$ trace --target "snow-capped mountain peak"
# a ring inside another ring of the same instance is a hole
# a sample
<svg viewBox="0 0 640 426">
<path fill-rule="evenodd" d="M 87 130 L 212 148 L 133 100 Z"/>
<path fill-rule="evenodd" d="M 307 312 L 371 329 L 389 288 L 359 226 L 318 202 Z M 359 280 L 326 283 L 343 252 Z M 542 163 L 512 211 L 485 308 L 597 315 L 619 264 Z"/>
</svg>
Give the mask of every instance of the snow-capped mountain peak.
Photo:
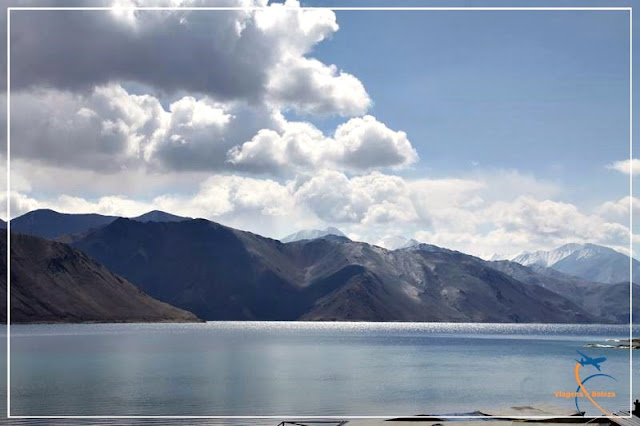
<svg viewBox="0 0 640 426">
<path fill-rule="evenodd" d="M 315 239 L 331 235 L 347 238 L 345 234 L 338 229 L 330 226 L 323 230 L 317 229 L 300 230 L 281 239 L 281 242 L 286 243 L 302 240 L 308 240 Z"/>
<path fill-rule="evenodd" d="M 541 266 L 554 269 L 559 272 L 590 281 L 609 283 L 629 282 L 629 264 L 631 260 L 633 271 L 633 281 L 639 280 L 640 264 L 636 259 L 631 259 L 626 255 L 608 247 L 592 244 L 577 244 L 573 243 L 561 246 L 553 250 L 524 253 L 516 257 L 512 260 L 526 266 Z"/>
<path fill-rule="evenodd" d="M 393 236 L 387 236 L 380 239 L 373 244 L 375 245 L 390 250 L 394 250 L 398 249 L 412 247 L 421 243 L 414 239 L 408 239 L 404 237 L 395 235 Z"/>
<path fill-rule="evenodd" d="M 594 256 L 612 251 L 612 249 L 592 244 L 585 244 L 569 243 L 552 250 L 541 250 L 533 252 L 525 252 L 513 258 L 512 260 L 526 266 L 533 265 L 537 265 L 549 267 L 572 255 L 576 259 L 586 259 Z"/>
</svg>

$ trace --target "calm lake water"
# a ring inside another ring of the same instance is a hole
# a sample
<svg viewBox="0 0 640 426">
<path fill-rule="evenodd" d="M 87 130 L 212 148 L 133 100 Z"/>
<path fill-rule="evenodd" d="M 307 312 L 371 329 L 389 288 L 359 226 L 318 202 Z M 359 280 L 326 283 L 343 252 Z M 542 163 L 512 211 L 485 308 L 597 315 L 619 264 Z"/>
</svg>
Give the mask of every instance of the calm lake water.
<svg viewBox="0 0 640 426">
<path fill-rule="evenodd" d="M 129 324 L 19 325 L 11 326 L 11 415 L 207 415 L 228 416 L 251 415 L 299 416 L 303 415 L 374 416 L 457 413 L 543 403 L 572 408 L 575 400 L 554 397 L 554 391 L 575 392 L 574 367 L 578 349 L 593 357 L 607 356 L 601 371 L 616 378 L 596 377 L 587 382 L 590 390 L 615 392 L 617 397 L 597 399 L 608 410 L 627 409 L 630 395 L 629 350 L 583 347 L 587 344 L 628 337 L 629 326 L 397 323 L 341 323 L 211 322 L 204 324 Z M 640 368 L 634 369 L 635 397 L 640 396 Z M 586 399 L 580 399 L 581 407 L 592 415 L 599 414 Z M 590 366 L 582 368 L 582 377 L 598 372 Z M 6 383 L 6 372 L 0 368 L 0 380 Z M 6 366 L 6 347 L 1 360 Z M 1 331 L 6 341 L 6 327 Z"/>
</svg>

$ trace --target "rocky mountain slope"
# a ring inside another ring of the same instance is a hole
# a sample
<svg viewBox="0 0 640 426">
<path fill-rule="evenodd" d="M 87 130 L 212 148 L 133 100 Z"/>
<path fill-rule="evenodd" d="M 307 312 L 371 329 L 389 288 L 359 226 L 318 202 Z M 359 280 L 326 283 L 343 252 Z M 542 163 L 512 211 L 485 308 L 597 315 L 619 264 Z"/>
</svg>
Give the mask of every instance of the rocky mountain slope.
<svg viewBox="0 0 640 426">
<path fill-rule="evenodd" d="M 192 314 L 154 299 L 126 280 L 116 275 L 84 254 L 64 244 L 26 235 L 11 233 L 11 322 L 190 322 L 199 320 Z M 6 272 L 0 275 L 0 319 L 6 321 Z M 6 271 L 6 262 L 7 256 L 6 231 L 0 231 L 0 270 Z"/>
</svg>

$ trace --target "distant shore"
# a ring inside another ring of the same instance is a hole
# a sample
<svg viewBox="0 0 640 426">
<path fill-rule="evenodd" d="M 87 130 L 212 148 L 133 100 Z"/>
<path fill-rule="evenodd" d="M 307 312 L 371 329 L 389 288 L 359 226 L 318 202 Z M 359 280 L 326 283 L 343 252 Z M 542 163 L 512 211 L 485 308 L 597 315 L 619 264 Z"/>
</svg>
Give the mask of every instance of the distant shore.
<svg viewBox="0 0 640 426">
<path fill-rule="evenodd" d="M 629 324 L 621 323 L 565 323 L 549 322 L 545 323 L 539 322 L 480 322 L 458 321 L 377 321 L 355 320 L 309 320 L 305 319 L 295 320 L 249 320 L 241 319 L 205 320 L 198 318 L 194 320 L 179 319 L 149 320 L 132 319 L 130 320 L 84 320 L 80 321 L 54 320 L 12 321 L 10 325 L 47 324 L 113 324 L 136 323 L 148 324 L 159 323 L 204 323 L 208 322 L 217 323 L 231 322 L 248 323 L 256 322 L 265 323 L 316 323 L 320 324 L 343 323 L 355 324 L 359 323 L 374 324 L 474 324 L 489 325 L 493 324 L 506 325 L 542 325 L 611 326 L 624 326 Z M 621 347 L 624 345 L 629 345 L 629 339 L 624 340 L 618 339 L 606 341 L 616 344 L 588 344 L 594 347 Z M 632 338 L 632 344 L 635 348 L 640 345 L 640 338 Z M 6 325 L 6 319 L 2 319 L 0 323 Z M 634 327 L 640 326 L 637 322 Z"/>
<path fill-rule="evenodd" d="M 591 344 L 585 345 L 586 347 L 597 348 L 627 349 L 631 348 L 634 349 L 640 349 L 640 338 L 634 338 L 630 340 L 628 339 L 616 340 L 612 342 L 616 344 Z"/>
</svg>

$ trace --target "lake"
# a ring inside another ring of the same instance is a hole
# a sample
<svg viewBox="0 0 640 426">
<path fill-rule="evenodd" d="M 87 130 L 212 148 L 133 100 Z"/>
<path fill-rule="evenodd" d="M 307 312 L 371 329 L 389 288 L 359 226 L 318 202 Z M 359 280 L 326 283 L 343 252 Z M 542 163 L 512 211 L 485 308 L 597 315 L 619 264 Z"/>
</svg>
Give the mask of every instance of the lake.
<svg viewBox="0 0 640 426">
<path fill-rule="evenodd" d="M 390 416 L 465 413 L 511 406 L 546 403 L 574 409 L 574 398 L 557 398 L 555 391 L 575 392 L 574 367 L 578 349 L 592 357 L 606 356 L 601 371 L 615 378 L 595 377 L 584 385 L 591 390 L 615 392 L 615 397 L 597 399 L 605 409 L 616 411 L 629 407 L 629 350 L 583 347 L 588 344 L 629 337 L 629 326 L 599 325 L 565 325 L 400 323 L 216 322 L 197 324 L 113 324 L 15 325 L 11 327 L 11 415 L 205 415 L 228 416 L 254 415 L 295 416 L 312 415 L 357 416 Z M 599 414 L 586 398 L 580 398 L 580 406 L 591 415 Z M 591 366 L 584 366 L 582 378 L 598 372 Z M 640 369 L 634 369 L 634 383 L 640 384 Z M 6 383 L 6 372 L 2 368 L 0 379 Z M 6 366 L 6 349 L 1 360 Z M 640 396 L 637 385 L 633 396 Z M 6 341 L 6 325 L 2 331 Z"/>
</svg>

